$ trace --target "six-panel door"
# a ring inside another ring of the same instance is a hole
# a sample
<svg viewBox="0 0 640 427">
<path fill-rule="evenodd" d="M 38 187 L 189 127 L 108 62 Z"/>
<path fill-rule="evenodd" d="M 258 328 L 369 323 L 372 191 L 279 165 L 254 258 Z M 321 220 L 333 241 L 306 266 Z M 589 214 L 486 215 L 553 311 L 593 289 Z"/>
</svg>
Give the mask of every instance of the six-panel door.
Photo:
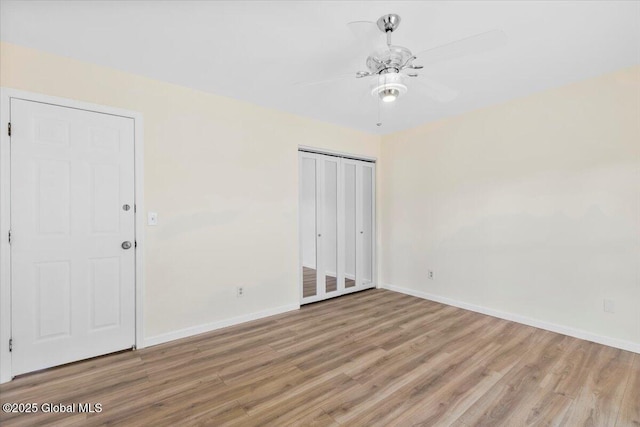
<svg viewBox="0 0 640 427">
<path fill-rule="evenodd" d="M 11 99 L 11 231 L 13 375 L 19 374 L 129 348 L 135 344 L 134 151 L 133 119 L 24 100 Z"/>
</svg>

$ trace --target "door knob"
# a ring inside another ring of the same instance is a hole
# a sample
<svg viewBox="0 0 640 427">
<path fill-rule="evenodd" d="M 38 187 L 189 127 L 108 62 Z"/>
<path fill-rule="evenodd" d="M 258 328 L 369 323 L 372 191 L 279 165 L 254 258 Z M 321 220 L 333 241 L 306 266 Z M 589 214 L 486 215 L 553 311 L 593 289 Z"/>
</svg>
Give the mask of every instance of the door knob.
<svg viewBox="0 0 640 427">
<path fill-rule="evenodd" d="M 132 246 L 130 241 L 124 241 L 121 246 L 122 246 L 122 248 L 126 250 L 126 249 L 130 249 L 131 247 Z"/>
</svg>

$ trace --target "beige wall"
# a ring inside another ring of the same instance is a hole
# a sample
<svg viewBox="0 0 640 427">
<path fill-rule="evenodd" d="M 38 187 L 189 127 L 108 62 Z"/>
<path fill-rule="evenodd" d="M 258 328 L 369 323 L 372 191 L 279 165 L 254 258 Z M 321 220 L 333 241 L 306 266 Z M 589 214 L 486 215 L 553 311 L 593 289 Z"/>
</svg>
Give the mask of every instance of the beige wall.
<svg viewBox="0 0 640 427">
<path fill-rule="evenodd" d="M 614 339 L 640 344 L 640 67 L 635 67 L 384 137 L 382 147 L 382 224 L 383 233 L 382 282 L 419 293 L 522 316 Z M 603 312 L 603 298 L 615 300 L 615 314 Z M 435 272 L 435 280 L 426 279 L 429 268 Z"/>
<path fill-rule="evenodd" d="M 145 338 L 298 303 L 298 167 L 297 148 L 299 144 L 370 156 L 379 157 L 380 137 L 263 108 L 246 103 L 2 42 L 0 46 L 0 86 L 7 87 L 137 111 L 144 115 L 145 193 L 146 209 L 159 212 L 159 226 L 146 228 L 146 249 Z M 236 298 L 235 286 L 245 287 L 245 297 Z"/>
<path fill-rule="evenodd" d="M 381 283 L 428 295 L 522 316 L 626 342 L 640 343 L 640 66 L 381 138 L 158 81 L 1 42 L 0 47 L 0 85 L 142 112 L 145 122 L 145 196 L 147 209 L 159 212 L 160 226 L 146 228 L 146 338 L 298 303 L 297 148 L 300 144 L 378 157 L 378 254 Z M 615 314 L 603 313 L 603 298 L 615 300 Z M 247 290 L 244 298 L 235 298 L 235 287 L 241 285 Z M 435 280 L 427 280 L 428 269 L 435 271 Z"/>
</svg>

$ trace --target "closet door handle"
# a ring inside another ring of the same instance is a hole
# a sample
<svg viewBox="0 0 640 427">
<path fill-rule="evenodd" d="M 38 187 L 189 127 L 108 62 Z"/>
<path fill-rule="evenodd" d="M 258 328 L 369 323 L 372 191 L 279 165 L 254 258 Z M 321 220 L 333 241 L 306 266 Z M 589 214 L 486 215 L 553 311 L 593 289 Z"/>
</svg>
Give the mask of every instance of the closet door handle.
<svg viewBox="0 0 640 427">
<path fill-rule="evenodd" d="M 318 237 L 321 237 L 321 234 L 319 232 Z"/>
</svg>

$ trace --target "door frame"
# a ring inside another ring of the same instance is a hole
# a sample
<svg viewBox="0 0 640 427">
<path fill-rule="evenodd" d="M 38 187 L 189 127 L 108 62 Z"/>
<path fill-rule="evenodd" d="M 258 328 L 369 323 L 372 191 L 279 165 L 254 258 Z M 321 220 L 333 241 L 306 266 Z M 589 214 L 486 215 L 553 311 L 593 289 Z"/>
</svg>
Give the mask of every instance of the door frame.
<svg viewBox="0 0 640 427">
<path fill-rule="evenodd" d="M 344 288 L 341 290 L 339 285 L 336 297 L 368 289 L 379 287 L 378 280 L 378 271 L 377 246 L 378 242 L 377 225 L 377 190 L 376 186 L 377 180 L 377 158 L 330 150 L 322 149 L 304 145 L 298 145 L 298 227 L 298 282 L 299 300 L 301 304 L 305 304 L 323 300 L 324 294 L 306 298 L 303 298 L 303 249 L 302 226 L 302 210 L 300 205 L 300 201 L 302 197 L 302 165 L 300 153 L 323 155 L 365 162 L 372 163 L 374 172 L 372 184 L 372 261 L 372 285 L 366 287 L 358 286 L 348 289 Z M 339 197 L 344 197 L 344 184 L 343 180 L 339 180 Z M 343 173 L 339 164 L 339 176 Z M 342 249 L 344 249 L 344 242 L 342 242 Z"/>
<path fill-rule="evenodd" d="M 135 224 L 135 344 L 137 349 L 144 348 L 144 318 L 143 314 L 144 304 L 144 236 L 145 232 L 144 213 L 144 157 L 143 134 L 143 115 L 138 112 L 30 92 L 0 86 L 0 383 L 10 382 L 13 376 L 9 343 L 12 333 L 11 292 L 11 252 L 8 236 L 10 225 L 11 200 L 10 196 L 11 186 L 10 137 L 8 133 L 8 125 L 10 121 L 10 109 L 11 99 L 18 99 L 134 119 L 134 190 Z"/>
</svg>

